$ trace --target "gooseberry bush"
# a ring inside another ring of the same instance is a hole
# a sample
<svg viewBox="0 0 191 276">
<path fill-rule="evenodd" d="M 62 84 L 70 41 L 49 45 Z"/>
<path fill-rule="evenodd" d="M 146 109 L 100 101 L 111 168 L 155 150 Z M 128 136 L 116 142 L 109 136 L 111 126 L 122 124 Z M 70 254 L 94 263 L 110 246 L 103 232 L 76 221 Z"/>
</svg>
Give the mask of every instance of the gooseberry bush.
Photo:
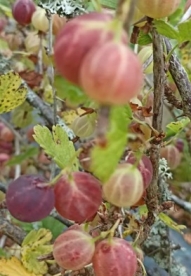
<svg viewBox="0 0 191 276">
<path fill-rule="evenodd" d="M 145 257 L 150 256 L 159 265 L 164 254 L 163 269 L 169 272 L 168 256 L 165 252 L 167 236 L 159 228 L 161 223 L 167 234 L 169 226 L 179 232 L 185 227 L 173 221 L 172 200 L 181 196 L 186 202 L 187 192 L 184 183 L 191 181 L 189 170 L 191 146 L 191 112 L 190 51 L 191 29 L 189 9 L 191 5 L 190 1 L 182 0 L 136 0 L 60 1 L 36 0 L 15 0 L 10 7 L 5 0 L 0 6 L 0 53 L 2 61 L 0 67 L 0 223 L 1 227 L 0 242 L 0 275 L 12 276 L 11 271 L 18 271 L 19 275 L 56 275 L 135 276 L 146 275 L 147 265 Z M 172 255 L 174 267 L 170 275 L 182 275 L 180 263 Z M 18 254 L 10 248 L 19 245 Z"/>
</svg>

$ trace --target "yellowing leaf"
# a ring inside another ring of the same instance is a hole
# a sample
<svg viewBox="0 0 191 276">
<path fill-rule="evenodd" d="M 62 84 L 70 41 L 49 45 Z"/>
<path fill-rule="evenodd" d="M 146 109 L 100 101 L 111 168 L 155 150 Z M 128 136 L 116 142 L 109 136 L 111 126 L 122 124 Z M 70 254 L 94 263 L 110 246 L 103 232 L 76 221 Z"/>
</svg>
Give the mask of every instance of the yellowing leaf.
<svg viewBox="0 0 191 276">
<path fill-rule="evenodd" d="M 161 212 L 159 215 L 159 219 L 162 221 L 168 226 L 172 229 L 173 229 L 178 232 L 182 233 L 182 231 L 180 230 L 186 229 L 186 226 L 182 225 L 179 225 L 174 221 L 167 215 L 166 214 Z"/>
<path fill-rule="evenodd" d="M 42 228 L 38 230 L 33 230 L 27 235 L 23 241 L 21 251 L 21 257 L 23 264 L 27 269 L 27 270 L 36 274 L 43 274 L 47 273 L 48 269 L 47 263 L 44 261 L 40 261 L 39 262 L 38 257 L 48 254 L 52 252 L 53 247 L 50 243 L 51 238 L 52 240 L 52 235 L 50 231 L 46 229 Z"/>
<path fill-rule="evenodd" d="M 39 230 L 34 230 L 30 231 L 28 235 L 25 238 L 22 243 L 22 247 L 24 246 L 37 247 L 41 245 L 43 245 L 48 242 L 52 239 L 52 235 L 50 231 L 49 230 L 44 228 L 40 228 Z"/>
<path fill-rule="evenodd" d="M 83 109 L 79 108 L 78 108 L 74 110 L 67 110 L 62 112 L 62 116 L 61 116 L 64 120 L 65 123 L 69 126 L 71 125 L 76 118 L 83 114 L 84 114 L 85 111 Z"/>
<path fill-rule="evenodd" d="M 18 74 L 18 73 L 11 71 L 5 74 L 1 75 L 0 76 L 0 113 L 8 112 L 12 110 L 23 103 L 25 100 L 27 92 L 27 89 L 23 86 L 22 81 L 22 80 Z"/>
<path fill-rule="evenodd" d="M 7 259 L 1 258 L 0 261 L 0 274 L 8 276 L 41 276 L 41 274 L 36 274 L 28 272 L 22 264 L 18 258 L 12 257 L 11 259 Z"/>
<path fill-rule="evenodd" d="M 44 88 L 43 98 L 45 102 L 52 104 L 53 102 L 53 93 L 52 88 L 50 84 L 47 84 Z"/>
<path fill-rule="evenodd" d="M 53 249 L 53 246 L 51 245 L 42 245 L 44 246 L 40 246 L 34 249 L 31 248 L 27 246 L 23 247 L 22 251 L 21 252 L 22 257 L 21 259 L 23 264 L 29 272 L 31 272 L 37 274 L 46 274 L 48 270 L 48 267 L 46 262 L 44 261 L 40 261 L 39 262 L 38 257 L 51 253 Z"/>
<path fill-rule="evenodd" d="M 174 122 L 169 123 L 166 127 L 166 136 L 167 138 L 173 136 L 177 135 L 178 134 L 183 130 L 184 130 L 186 126 L 187 126 L 190 121 L 191 120 L 187 117 L 182 118 L 181 120 Z"/>
<path fill-rule="evenodd" d="M 52 130 L 52 134 L 51 132 L 48 128 L 43 126 L 38 125 L 34 127 L 34 131 L 35 135 L 33 136 L 37 143 L 44 149 L 47 154 L 53 158 L 58 166 L 63 169 L 71 164 L 73 168 L 73 170 L 78 170 L 78 162 L 76 157 L 75 156 L 76 154 L 75 149 L 73 143 L 69 140 L 67 135 L 63 128 L 59 125 L 53 126 Z"/>
<path fill-rule="evenodd" d="M 62 117 L 67 125 L 70 126 L 72 123 L 78 116 L 75 110 L 67 110 L 62 112 Z"/>
</svg>

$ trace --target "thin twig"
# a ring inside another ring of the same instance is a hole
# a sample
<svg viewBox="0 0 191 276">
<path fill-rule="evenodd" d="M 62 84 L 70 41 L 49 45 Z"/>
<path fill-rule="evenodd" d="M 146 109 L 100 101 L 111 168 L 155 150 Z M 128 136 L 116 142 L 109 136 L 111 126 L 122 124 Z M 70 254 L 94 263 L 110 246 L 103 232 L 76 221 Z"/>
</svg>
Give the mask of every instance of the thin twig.
<svg viewBox="0 0 191 276">
<path fill-rule="evenodd" d="M 38 73 L 42 75 L 43 75 L 43 35 L 45 34 L 39 33 L 40 45 L 38 55 Z"/>
<path fill-rule="evenodd" d="M 6 235 L 3 235 L 0 239 L 0 248 L 3 248 L 5 244 L 7 236 L 6 238 Z"/>
<path fill-rule="evenodd" d="M 21 136 L 14 128 L 3 116 L 0 116 L 0 121 L 4 123 L 13 133 L 21 143 L 23 140 L 23 138 Z"/>
<path fill-rule="evenodd" d="M 191 213 L 191 203 L 183 200 L 176 196 L 177 195 L 172 195 L 171 198 L 172 201 L 174 201 L 174 203 L 186 211 L 190 213 Z"/>
<path fill-rule="evenodd" d="M 19 155 L 20 153 L 20 143 L 18 138 L 16 136 L 15 138 L 15 142 L 14 140 L 15 148 L 15 156 Z M 21 172 L 21 164 L 16 164 L 15 166 L 15 170 L 14 179 L 16 179 L 20 176 Z"/>
<path fill-rule="evenodd" d="M 64 218 L 58 214 L 54 209 L 50 214 L 50 216 L 51 216 L 62 223 L 68 227 L 72 226 L 74 223 L 70 221 L 69 220 Z"/>
<path fill-rule="evenodd" d="M 52 88 L 53 104 L 53 118 L 55 124 L 56 122 L 56 115 L 57 111 L 56 98 L 56 91 L 54 85 L 54 68 L 52 64 L 48 66 L 47 71 L 48 79 L 49 77 L 49 82 Z M 48 36 L 48 46 L 47 53 L 50 57 L 53 53 L 53 33 L 52 35 L 53 29 L 53 19 L 52 15 L 49 10 L 46 10 L 46 15 L 49 23 Z"/>
<path fill-rule="evenodd" d="M 165 87 L 165 95 L 167 99 L 168 102 L 178 109 L 182 110 L 183 109 L 183 105 L 181 101 L 177 99 L 170 87 L 166 84 Z"/>
<path fill-rule="evenodd" d="M 57 112 L 57 103 L 56 94 L 56 90 L 54 86 L 54 68 L 52 64 L 50 64 L 47 69 L 47 73 L 50 85 L 52 90 L 53 106 L 53 121 L 55 126 L 57 120 L 57 118 L 56 120 Z M 48 36 L 48 46 L 47 53 L 50 57 L 53 53 L 53 18 L 51 13 L 49 12 L 51 11 L 46 10 L 46 15 L 49 23 Z M 53 161 L 51 164 L 51 169 L 50 180 L 54 178 L 56 174 L 55 175 L 56 169 L 56 165 Z"/>
</svg>

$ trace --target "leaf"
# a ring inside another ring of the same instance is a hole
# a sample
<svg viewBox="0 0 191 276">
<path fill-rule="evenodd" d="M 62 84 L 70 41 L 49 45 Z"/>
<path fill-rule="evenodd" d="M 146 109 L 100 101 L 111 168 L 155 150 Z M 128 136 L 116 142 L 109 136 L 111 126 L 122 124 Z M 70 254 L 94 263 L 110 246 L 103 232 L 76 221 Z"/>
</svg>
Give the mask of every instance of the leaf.
<svg viewBox="0 0 191 276">
<path fill-rule="evenodd" d="M 150 35 L 148 34 L 146 34 L 142 31 L 140 31 L 138 38 L 138 42 L 137 43 L 142 46 L 148 45 L 148 44 L 152 43 L 152 39 Z"/>
<path fill-rule="evenodd" d="M 33 107 L 26 102 L 20 105 L 20 106 L 13 110 L 12 115 L 11 121 L 15 126 L 16 127 L 20 128 L 24 128 L 28 126 L 33 123 L 33 116 L 34 116 L 32 112 L 33 112 Z"/>
<path fill-rule="evenodd" d="M 42 223 L 42 227 L 50 230 L 52 234 L 54 239 L 56 239 L 63 231 L 66 227 L 64 224 L 52 217 L 49 216 L 47 217 L 41 221 Z"/>
<path fill-rule="evenodd" d="M 27 89 L 23 86 L 22 81 L 22 80 L 18 74 L 18 73 L 10 71 L 11 72 L 5 73 L 7 74 L 0 75 L 0 114 L 6 112 L 8 112 L 12 110 L 23 103 L 25 100 L 27 92 Z"/>
<path fill-rule="evenodd" d="M 53 100 L 52 86 L 49 84 L 47 84 L 44 88 L 43 99 L 44 101 L 50 104 L 53 104 L 54 98 Z"/>
<path fill-rule="evenodd" d="M 73 143 L 69 140 L 67 135 L 63 128 L 59 125 L 53 126 L 52 130 L 52 134 L 51 132 L 47 127 L 38 125 L 34 127 L 34 131 L 35 135 L 33 135 L 33 136 L 35 140 L 44 150 L 49 156 L 53 158 L 58 166 L 62 169 L 69 165 L 72 161 L 72 166 L 74 170 L 78 170 L 78 162 L 76 157 L 74 156 L 76 155 L 75 150 Z"/>
<path fill-rule="evenodd" d="M 96 145 L 93 149 L 91 153 L 92 162 L 91 169 L 93 171 L 94 175 L 98 177 L 101 181 L 105 182 L 109 177 L 112 173 L 116 167 L 124 151 L 127 141 L 127 129 L 130 117 L 131 111 L 129 106 L 121 107 L 111 107 L 110 120 L 110 125 L 108 133 L 106 133 L 106 144 L 104 147 L 101 145 Z"/>
<path fill-rule="evenodd" d="M 34 89 L 35 87 L 39 87 L 42 81 L 43 76 L 39 73 L 33 70 L 26 69 L 24 70 L 19 72 L 20 77 L 24 80 L 31 89 Z"/>
<path fill-rule="evenodd" d="M 56 76 L 55 79 L 54 84 L 57 91 L 57 96 L 62 99 L 64 100 L 66 99 L 69 103 L 76 104 L 84 103 L 88 98 L 78 86 L 76 86 L 63 78 L 59 76 Z"/>
<path fill-rule="evenodd" d="M 118 0 L 100 0 L 100 3 L 104 6 L 108 8 L 115 9 L 117 6 Z"/>
<path fill-rule="evenodd" d="M 6 251 L 2 248 L 0 248 L 0 260 L 3 256 L 4 257 L 6 258 L 8 255 Z"/>
<path fill-rule="evenodd" d="M 166 138 L 168 138 L 175 135 L 179 134 L 186 126 L 190 121 L 191 120 L 187 117 L 184 117 L 184 118 L 178 121 L 169 123 L 166 127 Z"/>
<path fill-rule="evenodd" d="M 45 261 L 38 261 L 38 257 L 51 253 L 53 248 L 53 245 L 49 244 L 50 240 L 52 239 L 52 235 L 50 231 L 46 229 L 42 228 L 38 229 L 40 230 L 32 230 L 25 238 L 22 244 L 21 251 L 21 259 L 23 263 L 24 266 L 31 272 L 32 272 L 36 274 L 43 274 L 47 273 L 48 269 L 48 267 Z"/>
<path fill-rule="evenodd" d="M 22 243 L 22 247 L 25 246 L 29 246 L 34 248 L 40 246 L 38 245 L 43 245 L 48 242 L 52 239 L 52 235 L 50 231 L 46 229 L 42 228 L 38 229 L 40 230 L 34 230 L 30 231 L 30 232 L 25 238 Z"/>
<path fill-rule="evenodd" d="M 12 217 L 12 222 L 14 223 L 21 228 L 27 233 L 28 233 L 34 229 L 34 228 L 37 229 L 37 225 L 38 223 L 38 227 L 39 229 L 42 225 L 41 221 L 36 222 L 34 223 L 30 223 L 22 222 Z"/>
<path fill-rule="evenodd" d="M 186 1 L 184 0 L 180 1 L 182 2 L 180 6 L 179 4 L 179 8 L 172 14 L 168 17 L 168 22 L 173 25 L 176 26 L 179 24 L 180 20 L 180 19 L 184 13 L 185 9 L 185 5 Z"/>
<path fill-rule="evenodd" d="M 38 153 L 38 148 L 36 147 L 30 147 L 28 148 L 27 148 L 25 152 L 18 155 L 14 156 L 10 159 L 9 160 L 6 164 L 7 165 L 12 166 L 17 164 L 21 164 L 24 160 L 29 159 L 31 157 L 32 157 Z"/>
<path fill-rule="evenodd" d="M 179 29 L 180 37 L 179 42 L 181 43 L 186 41 L 190 41 L 191 39 L 190 32 L 191 34 L 191 21 L 189 20 L 184 22 L 183 22 L 178 25 L 178 31 Z"/>
<path fill-rule="evenodd" d="M 167 215 L 166 214 L 161 212 L 158 216 L 161 221 L 162 221 L 169 227 L 180 233 L 182 233 L 182 231 L 180 230 L 186 229 L 186 226 L 183 225 L 179 225 L 174 221 Z"/>
<path fill-rule="evenodd" d="M 2 275 L 11 276 L 41 276 L 41 274 L 36 274 L 28 272 L 22 264 L 16 257 L 12 257 L 11 259 L 7 259 L 3 258 L 0 259 L 0 272 Z"/>
<path fill-rule="evenodd" d="M 166 22 L 162 20 L 156 20 L 154 21 L 155 27 L 156 27 L 158 32 L 162 35 L 172 39 L 178 39 L 179 37 L 179 33 L 173 26 Z"/>
<path fill-rule="evenodd" d="M 146 204 L 142 205 L 138 207 L 138 212 L 140 216 L 140 217 L 145 216 L 147 216 L 148 212 L 148 208 L 147 208 Z"/>
<path fill-rule="evenodd" d="M 8 8 L 6 5 L 7 3 L 6 1 L 6 4 L 2 3 L 0 3 L 0 10 L 3 11 L 3 12 L 7 17 L 12 18 L 12 10 L 10 9 L 10 5 Z"/>
<path fill-rule="evenodd" d="M 63 111 L 60 116 L 68 126 L 72 126 L 71 125 L 75 119 L 79 117 L 81 115 L 85 113 L 85 110 L 84 109 L 79 107 L 79 108 L 68 110 Z"/>
</svg>

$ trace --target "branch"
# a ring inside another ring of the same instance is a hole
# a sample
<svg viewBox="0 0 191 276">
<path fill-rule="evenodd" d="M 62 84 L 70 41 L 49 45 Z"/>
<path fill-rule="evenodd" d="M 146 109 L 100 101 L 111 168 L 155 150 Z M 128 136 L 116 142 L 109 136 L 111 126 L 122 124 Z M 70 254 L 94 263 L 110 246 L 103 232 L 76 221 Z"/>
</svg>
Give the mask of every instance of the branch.
<svg viewBox="0 0 191 276">
<path fill-rule="evenodd" d="M 17 132 L 11 124 L 1 115 L 0 117 L 0 121 L 10 129 L 20 142 L 24 140 L 23 139 L 19 133 L 20 132 Z"/>
<path fill-rule="evenodd" d="M 191 203 L 189 202 L 187 202 L 181 199 L 175 195 L 171 195 L 171 200 L 175 202 L 174 203 L 186 211 L 190 213 L 191 213 Z"/>
<path fill-rule="evenodd" d="M 176 85 L 181 97 L 182 101 L 184 115 L 189 117 L 190 121 L 191 119 L 191 84 L 189 80 L 186 72 L 176 55 L 174 53 L 172 54 L 171 55 L 169 61 L 169 70 Z M 166 38 L 164 38 L 165 43 L 167 52 L 168 55 L 172 50 L 172 46 L 168 39 Z"/>
<path fill-rule="evenodd" d="M 4 184 L 0 182 L 0 191 L 3 191 L 1 192 L 6 193 L 7 188 L 6 188 L 5 184 Z"/>
<path fill-rule="evenodd" d="M 183 109 L 183 105 L 181 101 L 177 99 L 170 87 L 166 84 L 165 87 L 165 95 L 167 99 L 168 102 L 178 109 L 182 110 Z"/>
<path fill-rule="evenodd" d="M 37 109 L 44 118 L 51 126 L 54 125 L 54 115 L 52 110 L 49 106 L 48 104 L 44 103 L 40 97 L 35 93 L 27 86 L 28 91 L 26 99 L 28 103 L 32 106 Z M 57 121 L 56 123 L 62 126 L 62 127 L 66 132 L 69 138 L 69 139 L 73 140 L 75 137 L 74 133 L 73 132 L 64 122 L 61 118 L 57 116 Z"/>
<path fill-rule="evenodd" d="M 164 92 L 165 76 L 164 66 L 163 49 L 163 41 L 162 37 L 157 31 L 154 27 L 151 29 L 153 41 L 153 61 L 154 65 L 153 69 L 154 77 L 154 93 L 153 118 L 152 127 L 160 133 L 162 130 L 163 103 Z M 153 176 L 152 181 L 150 185 L 147 190 L 147 197 L 146 202 L 148 210 L 148 216 L 144 224 L 144 229 L 140 236 L 139 243 L 142 244 L 147 238 L 150 232 L 151 228 L 155 221 L 156 214 L 158 213 L 158 185 L 159 171 L 160 149 L 160 143 L 154 138 L 151 145 L 150 154 L 150 159 L 153 165 Z"/>
<path fill-rule="evenodd" d="M 5 235 L 11 239 L 16 243 L 20 245 L 21 245 L 26 235 L 25 231 L 23 230 L 19 227 L 11 223 L 1 215 L 1 211 L 0 213 L 0 232 Z"/>
<path fill-rule="evenodd" d="M 74 223 L 67 219 L 66 219 L 60 215 L 54 210 L 50 213 L 50 216 L 54 218 L 62 223 L 68 227 L 72 226 Z"/>
</svg>

